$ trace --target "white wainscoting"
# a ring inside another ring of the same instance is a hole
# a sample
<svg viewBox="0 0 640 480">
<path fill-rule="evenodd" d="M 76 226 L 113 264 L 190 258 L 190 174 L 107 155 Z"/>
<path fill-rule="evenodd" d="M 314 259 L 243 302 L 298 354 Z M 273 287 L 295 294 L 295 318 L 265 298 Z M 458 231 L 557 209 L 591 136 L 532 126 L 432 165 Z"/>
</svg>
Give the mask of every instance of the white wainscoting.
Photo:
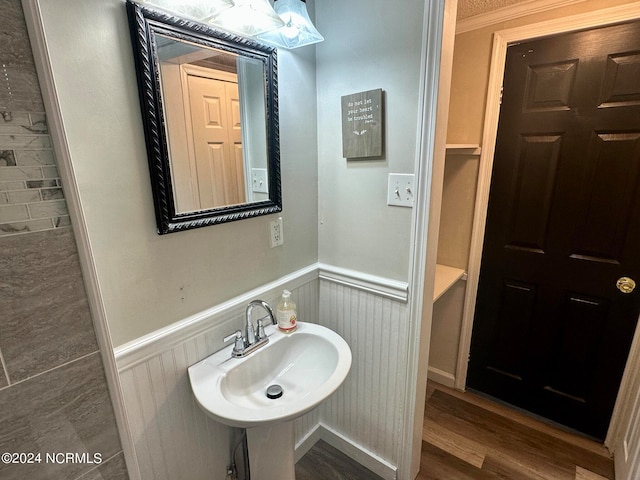
<svg viewBox="0 0 640 480">
<path fill-rule="evenodd" d="M 298 306 L 299 320 L 323 324 L 343 336 L 353 351 L 353 364 L 345 384 L 321 406 L 296 421 L 297 459 L 319 439 L 327 441 L 385 479 L 396 479 L 402 432 L 408 337 L 408 304 L 402 300 L 408 290 L 406 284 L 316 264 L 156 332 L 119 347 L 116 352 L 124 400 L 142 480 L 207 480 L 224 477 L 232 452 L 242 435 L 240 430 L 227 427 L 209 419 L 194 402 L 187 374 L 187 367 L 222 348 L 222 337 L 243 326 L 246 303 L 259 297 L 275 305 L 283 288 L 291 290 Z"/>
<path fill-rule="evenodd" d="M 122 372 L 121 381 L 128 419 L 132 433 L 135 451 L 140 471 L 140 478 L 144 480 L 168 480 L 184 478 L 199 480 L 211 479 L 216 473 L 219 478 L 224 478 L 225 468 L 229 462 L 233 437 L 240 438 L 239 432 L 208 419 L 194 402 L 186 372 L 187 367 L 198 360 L 205 350 L 200 339 L 193 339 Z"/>
<path fill-rule="evenodd" d="M 342 439 L 349 439 L 355 448 L 348 452 L 353 458 L 385 479 L 395 479 L 399 459 L 405 401 L 408 337 L 408 307 L 407 303 L 372 293 L 367 289 L 360 289 L 324 279 L 320 279 L 320 323 L 340 334 L 351 347 L 353 358 L 352 368 L 343 386 L 331 397 L 320 406 L 320 422 L 330 431 L 336 432 L 333 443 L 325 434 L 320 435 L 332 444 L 340 444 Z"/>
<path fill-rule="evenodd" d="M 317 266 L 300 271 L 212 309 L 184 320 L 164 330 L 142 338 L 116 349 L 116 358 L 120 373 L 124 400 L 142 480 L 209 480 L 224 477 L 231 458 L 231 452 L 241 438 L 241 430 L 228 427 L 209 419 L 194 402 L 186 368 L 224 347 L 221 338 L 243 325 L 246 304 L 252 299 L 261 298 L 275 305 L 283 288 L 290 289 L 298 305 L 299 320 L 318 323 L 318 289 Z M 302 438 L 319 423 L 319 412 L 313 411 L 296 421 L 296 438 Z"/>
</svg>

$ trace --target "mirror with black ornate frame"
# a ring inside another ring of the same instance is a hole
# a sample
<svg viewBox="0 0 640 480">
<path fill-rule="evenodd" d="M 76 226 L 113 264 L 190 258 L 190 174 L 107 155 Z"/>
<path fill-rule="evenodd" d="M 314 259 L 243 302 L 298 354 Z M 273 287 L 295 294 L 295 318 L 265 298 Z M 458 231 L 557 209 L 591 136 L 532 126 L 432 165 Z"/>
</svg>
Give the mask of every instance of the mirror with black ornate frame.
<svg viewBox="0 0 640 480">
<path fill-rule="evenodd" d="M 282 208 L 280 173 L 277 72 L 277 54 L 275 48 L 183 18 L 127 0 L 127 6 L 134 53 L 158 233 L 163 234 L 280 212 Z"/>
</svg>

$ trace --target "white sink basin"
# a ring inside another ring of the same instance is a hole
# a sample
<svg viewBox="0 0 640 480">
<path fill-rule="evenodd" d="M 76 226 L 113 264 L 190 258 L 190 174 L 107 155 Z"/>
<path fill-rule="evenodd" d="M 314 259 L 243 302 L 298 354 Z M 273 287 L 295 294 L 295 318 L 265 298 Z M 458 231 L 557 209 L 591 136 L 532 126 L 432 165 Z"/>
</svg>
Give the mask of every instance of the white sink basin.
<svg viewBox="0 0 640 480">
<path fill-rule="evenodd" d="M 227 425 L 245 428 L 264 426 L 293 419 L 310 411 L 330 395 L 342 384 L 350 369 L 352 357 L 349 346 L 338 334 L 327 328 L 312 323 L 298 322 L 297 330 L 288 335 L 271 326 L 265 328 L 270 340 L 268 344 L 244 358 L 232 358 L 230 346 L 188 368 L 193 393 L 201 408 L 214 419 Z M 279 385 L 284 393 L 278 398 L 267 398 L 266 391 L 270 385 Z"/>
</svg>

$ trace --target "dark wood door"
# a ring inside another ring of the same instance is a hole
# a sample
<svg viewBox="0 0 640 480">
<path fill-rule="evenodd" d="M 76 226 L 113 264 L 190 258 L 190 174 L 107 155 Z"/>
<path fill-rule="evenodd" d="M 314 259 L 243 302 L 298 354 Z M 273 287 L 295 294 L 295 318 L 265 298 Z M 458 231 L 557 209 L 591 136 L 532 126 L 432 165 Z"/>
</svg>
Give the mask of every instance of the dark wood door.
<svg viewBox="0 0 640 480">
<path fill-rule="evenodd" d="M 467 385 L 601 439 L 606 433 L 640 309 L 640 288 L 624 294 L 615 285 L 622 276 L 640 281 L 640 22 L 569 34 L 519 44 L 508 48 L 503 92 L 473 332 Z"/>
</svg>

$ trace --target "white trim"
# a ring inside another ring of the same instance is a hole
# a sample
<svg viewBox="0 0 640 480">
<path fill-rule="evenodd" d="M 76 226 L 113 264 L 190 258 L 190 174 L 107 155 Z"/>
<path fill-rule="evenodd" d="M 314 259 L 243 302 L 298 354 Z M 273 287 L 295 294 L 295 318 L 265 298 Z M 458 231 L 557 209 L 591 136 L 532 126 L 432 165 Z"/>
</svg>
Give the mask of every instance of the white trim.
<svg viewBox="0 0 640 480">
<path fill-rule="evenodd" d="M 530 0 L 523 2 L 508 6 L 485 13 L 479 14 L 459 20 L 456 27 L 456 34 L 464 33 L 470 31 L 482 28 L 499 23 L 557 8 L 563 7 L 586 1 L 584 0 Z"/>
<path fill-rule="evenodd" d="M 489 192 L 499 113 L 499 103 L 507 46 L 511 43 L 578 30 L 613 24 L 640 18 L 640 3 L 633 3 L 525 26 L 495 32 L 483 130 L 482 152 L 480 159 L 480 166 L 468 270 L 468 280 L 463 310 L 463 317 L 456 373 L 455 387 L 461 390 L 465 388 L 475 305 L 476 301 Z M 640 368 L 640 357 L 632 352 L 623 377 L 622 386 L 626 387 L 629 383 L 628 378 L 632 370 Z M 619 413 L 626 408 L 617 404 L 627 397 L 621 390 L 609 428 L 618 430 Z M 606 441 L 612 441 L 609 434 Z"/>
<path fill-rule="evenodd" d="M 62 116 L 50 57 L 47 45 L 39 0 L 21 0 L 41 90 L 57 164 L 60 174 L 78 251 L 81 267 L 96 336 L 105 372 L 106 379 L 126 463 L 129 475 L 132 480 L 141 479 L 133 441 L 127 418 L 120 382 L 100 287 L 80 198 Z"/>
<path fill-rule="evenodd" d="M 517 27 L 496 32 L 506 44 L 531 40 L 533 39 L 579 30 L 605 26 L 632 20 L 640 18 L 640 5 L 637 3 L 632 3 L 557 19 Z M 502 60 L 504 70 L 504 57 Z M 492 56 L 492 63 L 495 61 Z M 483 147 L 487 146 L 483 142 Z"/>
<path fill-rule="evenodd" d="M 327 280 L 350 287 L 355 288 L 380 296 L 404 302 L 408 301 L 408 286 L 407 282 L 402 282 L 357 271 L 320 263 L 318 265 L 320 279 Z"/>
<path fill-rule="evenodd" d="M 294 461 L 297 463 L 318 441 L 322 439 L 321 426 L 318 422 L 309 432 L 296 443 L 295 448 L 294 457 Z"/>
<path fill-rule="evenodd" d="M 195 337 L 212 328 L 213 323 L 217 324 L 240 313 L 251 300 L 262 297 L 268 299 L 277 296 L 283 288 L 294 289 L 319 278 L 325 280 L 355 288 L 383 297 L 406 302 L 408 295 L 408 287 L 406 283 L 325 264 L 315 263 L 207 309 L 117 347 L 114 351 L 116 363 L 120 372 L 127 370 L 167 350 L 180 343 Z"/>
<path fill-rule="evenodd" d="M 623 376 L 619 390 L 618 397 L 612 416 L 610 427 L 605 442 L 606 445 L 613 445 L 617 439 L 626 434 L 627 427 L 620 423 L 621 419 L 625 418 L 630 416 L 635 405 L 633 391 L 640 389 L 640 369 L 628 367 L 634 365 L 640 365 L 640 329 L 636 328 L 633 340 L 630 349 L 630 354 L 627 363 L 627 372 Z"/>
<path fill-rule="evenodd" d="M 216 319 L 215 324 L 219 324 L 222 317 L 230 317 L 242 312 L 248 303 L 257 298 L 263 298 L 267 299 L 275 297 L 285 288 L 293 289 L 315 280 L 318 276 L 318 264 L 313 264 L 283 277 L 200 312 L 143 336 L 116 348 L 114 352 L 119 371 L 127 370 L 157 355 L 170 349 L 177 344 L 184 342 L 195 337 L 212 328 L 212 319 Z"/>
<path fill-rule="evenodd" d="M 615 476 L 620 480 L 634 479 L 634 470 L 638 470 L 638 459 L 640 459 L 640 444 L 631 445 L 631 452 L 630 450 L 629 440 L 635 440 L 633 433 L 637 420 L 640 415 L 640 368 L 640 330 L 637 327 L 631 347 L 629 359 L 620 386 L 617 400 L 615 405 L 605 443 L 609 450 L 616 453 L 614 457 L 615 465 Z"/>
<path fill-rule="evenodd" d="M 477 292 L 486 218 L 491 175 L 499 111 L 500 93 L 504 69 L 504 62 L 507 46 L 498 33 L 494 37 L 492 60 L 490 72 L 484 124 L 483 145 L 480 160 L 479 173 L 476 196 L 469 260 L 467 270 L 467 284 L 463 307 L 463 314 L 456 370 L 456 388 L 463 390 L 466 384 L 466 379 L 470 349 L 471 335 Z"/>
<path fill-rule="evenodd" d="M 435 382 L 448 387 L 454 388 L 455 384 L 455 376 L 448 372 L 429 366 L 428 373 L 428 379 Z"/>
<path fill-rule="evenodd" d="M 353 442 L 349 439 L 335 430 L 319 422 L 317 426 L 296 444 L 295 459 L 296 463 L 306 453 L 321 439 L 385 480 L 397 480 L 397 468 L 385 460 L 374 453 Z"/>
<path fill-rule="evenodd" d="M 403 425 L 398 454 L 398 479 L 410 480 L 416 477 L 420 469 L 424 411 L 431 330 L 432 310 L 441 201 L 446 150 L 446 127 L 448 116 L 457 5 L 457 0 L 424 2 L 423 31 L 420 72 L 419 107 L 415 168 L 417 184 L 417 196 L 412 218 L 411 249 L 409 276 L 412 294 L 409 300 L 409 315 L 406 384 Z"/>
</svg>

